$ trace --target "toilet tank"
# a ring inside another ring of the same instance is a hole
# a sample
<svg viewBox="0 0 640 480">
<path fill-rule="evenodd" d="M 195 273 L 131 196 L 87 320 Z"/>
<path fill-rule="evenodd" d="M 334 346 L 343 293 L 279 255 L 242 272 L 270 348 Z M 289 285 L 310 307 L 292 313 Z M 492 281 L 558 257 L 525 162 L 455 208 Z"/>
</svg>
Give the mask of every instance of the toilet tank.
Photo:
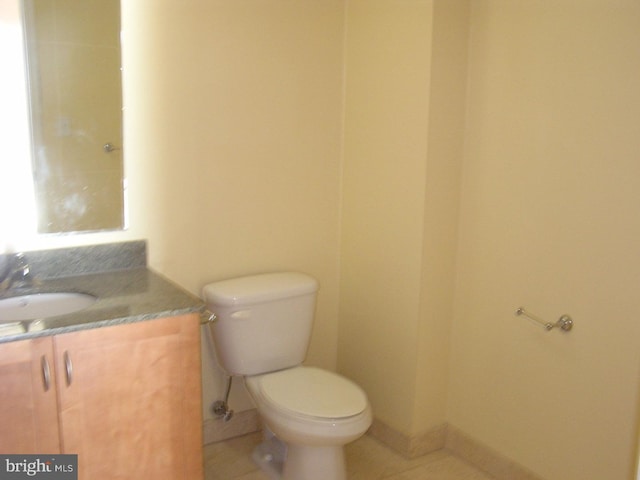
<svg viewBox="0 0 640 480">
<path fill-rule="evenodd" d="M 204 299 L 210 311 L 216 315 L 217 320 L 210 324 L 217 357 L 221 367 L 230 375 L 254 375 L 283 369 L 301 364 L 306 355 L 312 328 L 318 282 L 308 275 L 292 272 L 282 272 L 242 277 L 208 284 L 203 289 Z"/>
</svg>

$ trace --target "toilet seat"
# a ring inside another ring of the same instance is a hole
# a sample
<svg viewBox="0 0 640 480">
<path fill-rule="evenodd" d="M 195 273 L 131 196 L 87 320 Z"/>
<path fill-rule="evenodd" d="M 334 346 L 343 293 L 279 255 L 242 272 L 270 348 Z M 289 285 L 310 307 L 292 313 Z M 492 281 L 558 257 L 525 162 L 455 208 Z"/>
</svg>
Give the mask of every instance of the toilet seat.
<svg viewBox="0 0 640 480">
<path fill-rule="evenodd" d="M 366 394 L 357 384 L 335 373 L 313 367 L 300 367 L 293 368 L 248 378 L 249 382 L 253 383 L 265 401 L 269 403 L 272 407 L 290 414 L 318 419 L 343 419 L 358 415 L 364 412 L 368 405 Z"/>
</svg>

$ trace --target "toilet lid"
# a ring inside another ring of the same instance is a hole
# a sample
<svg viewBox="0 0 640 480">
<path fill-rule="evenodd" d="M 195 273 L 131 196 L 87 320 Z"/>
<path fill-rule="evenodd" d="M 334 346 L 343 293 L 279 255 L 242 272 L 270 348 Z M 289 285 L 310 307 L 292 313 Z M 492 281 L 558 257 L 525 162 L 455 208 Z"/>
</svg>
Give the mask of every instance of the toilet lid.
<svg viewBox="0 0 640 480">
<path fill-rule="evenodd" d="M 342 418 L 357 415 L 363 412 L 367 405 L 367 397 L 363 390 L 353 382 L 337 374 L 314 367 L 299 367 L 263 375 L 260 381 L 260 390 L 267 399 L 281 408 L 303 415 L 327 418 Z"/>
</svg>

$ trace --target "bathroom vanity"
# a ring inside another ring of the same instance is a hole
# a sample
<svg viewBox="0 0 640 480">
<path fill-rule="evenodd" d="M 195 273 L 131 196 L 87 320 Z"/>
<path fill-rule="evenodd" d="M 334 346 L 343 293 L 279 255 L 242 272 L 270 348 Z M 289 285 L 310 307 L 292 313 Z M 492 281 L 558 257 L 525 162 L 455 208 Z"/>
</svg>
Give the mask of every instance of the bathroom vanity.
<svg viewBox="0 0 640 480">
<path fill-rule="evenodd" d="M 200 321 L 201 301 L 134 261 L 128 260 L 129 268 L 45 278 L 35 287 L 38 292 L 84 292 L 98 298 L 91 306 L 71 314 L 21 322 L 0 333 L 0 453 L 37 454 L 69 453 L 78 455 L 78 478 L 97 479 L 202 479 L 202 413 L 201 400 Z M 31 268 L 36 275 L 38 267 L 34 264 Z"/>
</svg>

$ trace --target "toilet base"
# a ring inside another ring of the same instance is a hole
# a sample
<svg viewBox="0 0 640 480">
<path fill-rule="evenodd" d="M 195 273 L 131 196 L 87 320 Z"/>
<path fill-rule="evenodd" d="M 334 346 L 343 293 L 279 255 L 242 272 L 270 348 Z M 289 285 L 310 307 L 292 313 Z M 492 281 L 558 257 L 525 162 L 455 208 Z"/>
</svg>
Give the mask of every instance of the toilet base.
<svg viewBox="0 0 640 480">
<path fill-rule="evenodd" d="M 318 446 L 288 445 L 286 458 L 283 471 L 283 480 L 346 480 L 346 467 L 343 446 Z"/>
<path fill-rule="evenodd" d="M 264 438 L 260 444 L 255 447 L 252 453 L 252 459 L 260 469 L 268 475 L 271 480 L 281 480 L 283 477 L 283 467 L 285 458 L 287 453 L 287 446 L 265 427 Z"/>
<path fill-rule="evenodd" d="M 268 475 L 271 480 L 346 480 L 346 467 L 343 446 L 319 446 L 287 445 L 268 431 L 263 442 L 256 446 L 252 453 L 252 458 L 262 471 Z"/>
</svg>

